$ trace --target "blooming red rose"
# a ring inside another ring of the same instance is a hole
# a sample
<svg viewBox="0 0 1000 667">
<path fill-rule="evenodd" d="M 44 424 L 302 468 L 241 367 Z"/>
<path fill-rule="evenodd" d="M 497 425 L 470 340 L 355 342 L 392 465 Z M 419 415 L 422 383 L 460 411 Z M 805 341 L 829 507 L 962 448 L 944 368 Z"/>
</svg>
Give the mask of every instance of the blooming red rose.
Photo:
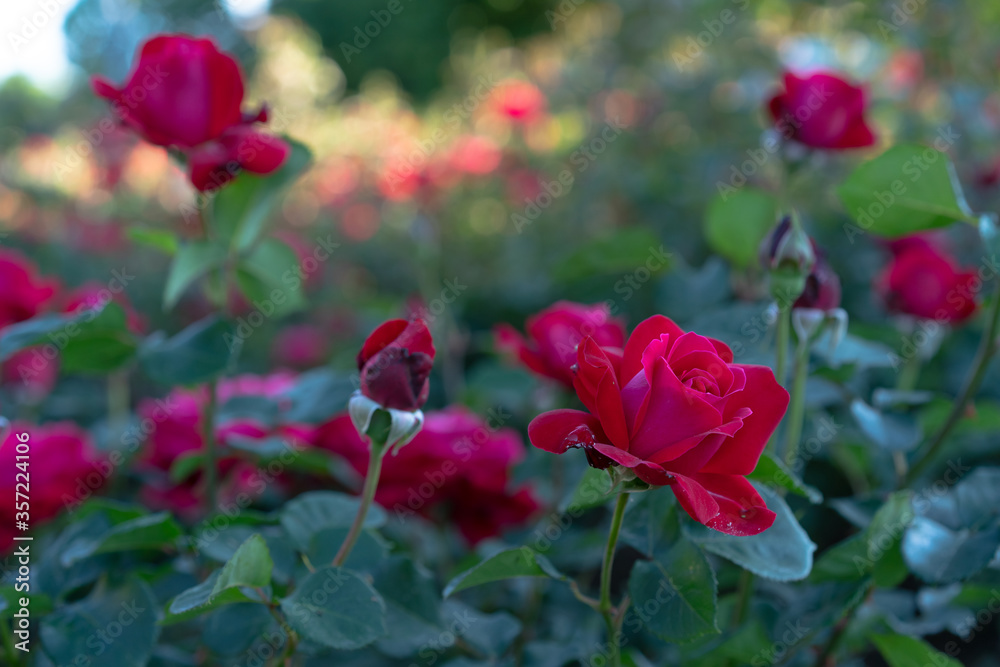
<svg viewBox="0 0 1000 667">
<path fill-rule="evenodd" d="M 789 397 L 768 367 L 733 363 L 733 353 L 723 342 L 682 330 L 665 316 L 654 316 L 641 323 L 632 333 L 622 351 L 602 347 L 589 337 L 579 346 L 575 384 L 576 393 L 589 411 L 557 410 L 541 414 L 530 423 L 528 433 L 533 446 L 559 454 L 570 448 L 585 448 L 591 461 L 601 467 L 613 463 L 631 469 L 640 479 L 652 485 L 670 485 L 684 510 L 694 519 L 714 529 L 734 535 L 754 535 L 770 527 L 776 517 L 745 477 L 754 470 L 766 443 L 786 411 Z"/>
<path fill-rule="evenodd" d="M 784 73 L 784 89 L 776 93 L 769 101 L 769 110 L 777 129 L 787 138 L 813 148 L 839 150 L 872 146 L 875 142 L 875 136 L 867 124 L 865 117 L 867 102 L 864 88 L 853 85 L 833 74 L 827 73 L 817 73 L 801 78 L 793 73 Z"/>
<path fill-rule="evenodd" d="M 290 150 L 285 142 L 256 131 L 251 124 L 268 120 L 266 109 L 243 115 L 241 108 L 244 92 L 243 78 L 238 63 L 230 56 L 220 51 L 211 39 L 176 35 L 158 35 L 145 42 L 127 82 L 119 89 L 102 77 L 93 77 L 92 83 L 95 93 L 111 102 L 112 109 L 123 122 L 152 144 L 180 149 L 188 155 L 192 183 L 201 191 L 219 187 L 233 178 L 239 169 L 264 174 L 274 171 L 286 160 Z"/>
<path fill-rule="evenodd" d="M 29 439 L 31 487 L 31 523 L 34 527 L 58 515 L 64 508 L 76 506 L 106 481 L 109 470 L 103 456 L 92 446 L 87 432 L 70 422 L 49 423 L 41 426 L 15 422 L 0 449 L 0 497 L 10 500 L 0 504 L 0 553 L 6 552 L 13 543 L 13 537 L 19 533 L 15 532 L 15 514 L 14 497 L 17 480 L 17 447 L 19 434 L 27 434 Z"/>
<path fill-rule="evenodd" d="M 805 282 L 804 291 L 794 303 L 792 308 L 807 308 L 825 311 L 830 311 L 839 307 L 841 299 L 841 286 L 839 277 L 826 260 L 824 253 L 813 243 L 815 262 Z"/>
<path fill-rule="evenodd" d="M 385 408 L 407 411 L 419 410 L 427 400 L 429 392 L 429 377 L 435 354 L 435 350 L 430 332 L 422 319 L 405 320 L 397 319 L 385 322 L 369 335 L 357 357 L 362 394 Z"/>
<path fill-rule="evenodd" d="M 139 404 L 138 413 L 143 422 L 154 425 L 139 459 L 138 469 L 143 472 L 146 483 L 140 494 L 144 503 L 155 509 L 166 509 L 188 519 L 197 518 L 203 507 L 203 487 L 200 469 L 177 483 L 170 479 L 169 472 L 178 458 L 187 453 L 201 450 L 204 446 L 201 428 L 201 419 L 208 395 L 202 390 L 176 390 L 163 399 L 148 399 Z M 237 440 L 253 442 L 272 437 L 282 438 L 295 448 L 303 448 L 313 439 L 314 428 L 307 425 L 281 422 L 272 425 L 249 417 L 226 419 L 218 424 L 215 433 L 216 439 L 224 448 Z M 217 398 L 222 409 L 234 397 L 261 397 L 277 399 L 295 384 L 295 376 L 286 372 L 265 376 L 239 376 L 219 382 Z M 268 479 L 257 474 L 253 465 L 224 451 L 217 463 L 223 501 L 242 493 L 255 497 L 263 491 Z"/>
<path fill-rule="evenodd" d="M 56 282 L 38 276 L 37 270 L 31 262 L 15 251 L 0 248 L 0 329 L 31 318 L 43 310 L 56 291 Z"/>
<path fill-rule="evenodd" d="M 510 489 L 511 468 L 524 458 L 524 446 L 516 430 L 497 429 L 462 407 L 453 407 L 445 410 L 428 412 L 422 430 L 395 455 L 384 456 L 375 501 L 403 519 L 414 514 L 441 518 L 454 523 L 470 544 L 499 534 L 503 528 L 522 524 L 540 507 L 530 489 Z M 369 460 L 369 447 L 358 434 L 349 417 L 345 415 L 333 419 L 319 428 L 315 443 L 320 447 L 341 455 L 360 476 L 366 476 Z"/>
<path fill-rule="evenodd" d="M 917 317 L 952 323 L 960 323 L 971 317 L 978 310 L 975 297 L 978 280 L 975 270 L 962 270 L 956 267 L 956 262 L 948 253 L 923 236 L 913 236 L 894 240 L 888 244 L 894 258 L 876 281 L 876 290 L 881 296 L 889 309 Z"/>
<path fill-rule="evenodd" d="M 621 348 L 625 341 L 625 329 L 621 320 L 612 317 L 606 304 L 587 305 L 566 301 L 560 301 L 528 319 L 526 327 L 528 338 L 524 337 L 508 324 L 500 324 L 494 328 L 495 343 L 498 349 L 515 357 L 529 369 L 543 376 L 554 379 L 571 388 L 574 382 L 572 368 L 576 362 L 577 347 L 585 338 L 590 337 L 601 347 Z"/>
</svg>

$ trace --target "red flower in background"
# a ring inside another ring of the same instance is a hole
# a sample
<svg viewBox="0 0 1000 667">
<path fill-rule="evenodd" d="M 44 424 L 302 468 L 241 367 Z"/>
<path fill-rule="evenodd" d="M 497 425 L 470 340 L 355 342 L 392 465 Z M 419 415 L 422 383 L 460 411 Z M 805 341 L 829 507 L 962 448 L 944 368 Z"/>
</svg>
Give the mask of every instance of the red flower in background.
<svg viewBox="0 0 1000 667">
<path fill-rule="evenodd" d="M 321 365 L 326 359 L 330 351 L 330 335 L 318 326 L 310 324 L 299 324 L 285 327 L 277 333 L 272 344 L 272 359 L 279 365 L 303 370 Z"/>
<path fill-rule="evenodd" d="M 791 73 L 784 73 L 784 88 L 770 99 L 768 107 L 777 129 L 787 138 L 816 149 L 839 150 L 872 146 L 875 142 L 875 136 L 867 124 L 865 117 L 867 102 L 864 88 L 853 85 L 833 74 L 827 73 L 816 73 L 806 77 L 800 77 Z"/>
<path fill-rule="evenodd" d="M 612 318 L 606 304 L 587 305 L 566 301 L 560 301 L 529 318 L 526 323 L 527 339 L 509 324 L 498 324 L 494 329 L 495 344 L 498 349 L 518 359 L 524 366 L 541 375 L 558 381 L 573 389 L 574 379 L 572 368 L 576 362 L 577 346 L 588 336 L 602 347 L 621 348 L 625 342 L 625 328 L 620 319 Z"/>
<path fill-rule="evenodd" d="M 492 96 L 493 107 L 501 114 L 516 123 L 530 123 L 544 116 L 547 105 L 546 97 L 538 87 L 527 81 L 512 79 L 500 83 L 495 89 Z"/>
<path fill-rule="evenodd" d="M 511 468 L 524 458 L 524 446 L 516 430 L 497 429 L 464 408 L 453 407 L 445 410 L 428 412 L 422 430 L 396 454 L 384 457 L 375 501 L 401 518 L 414 514 L 430 517 L 439 516 L 455 525 L 470 544 L 498 535 L 504 528 L 523 524 L 540 506 L 528 488 L 510 489 Z M 318 428 L 316 445 L 342 456 L 360 476 L 366 475 L 369 461 L 369 446 L 358 434 L 349 417 L 343 414 Z"/>
<path fill-rule="evenodd" d="M 220 187 L 232 179 L 240 169 L 261 174 L 271 173 L 282 165 L 291 150 L 284 141 L 254 130 L 253 123 L 267 121 L 266 108 L 246 115 L 240 112 L 244 94 L 243 78 L 238 63 L 230 56 L 220 51 L 211 39 L 176 35 L 158 35 L 144 43 L 127 82 L 119 89 L 102 77 L 93 77 L 92 84 L 96 94 L 110 101 L 112 109 L 122 121 L 150 143 L 182 150 L 188 157 L 191 181 L 196 188 L 203 191 Z"/>
<path fill-rule="evenodd" d="M 975 297 L 978 278 L 975 270 L 962 270 L 957 268 L 955 260 L 942 248 L 934 244 L 925 236 L 909 236 L 889 242 L 889 248 L 893 255 L 893 259 L 876 281 L 875 288 L 890 310 L 922 318 L 957 324 L 966 320 L 976 313 L 977 307 Z"/>
<path fill-rule="evenodd" d="M 36 267 L 18 252 L 0 248 L 0 329 L 30 319 L 41 312 L 56 292 L 57 284 L 54 280 L 49 280 L 38 275 Z"/>
<path fill-rule="evenodd" d="M 145 473 L 147 481 L 140 494 L 144 503 L 155 509 L 168 509 L 187 519 L 195 519 L 202 510 L 203 488 L 200 469 L 177 483 L 170 479 L 169 472 L 178 458 L 189 452 L 200 451 L 204 446 L 201 430 L 201 417 L 207 398 L 205 391 L 176 390 L 163 399 L 148 399 L 140 403 L 137 411 L 143 423 L 155 424 L 139 458 L 139 469 Z M 313 437 L 314 427 L 291 423 L 269 424 L 253 418 L 240 416 L 218 424 L 214 435 L 223 447 L 239 440 L 252 442 L 271 437 L 283 438 L 294 448 L 303 448 Z M 276 399 L 295 384 L 295 375 L 279 373 L 267 376 L 239 376 L 219 383 L 217 396 L 220 407 L 225 408 L 226 402 L 235 397 L 262 397 Z M 257 475 L 253 465 L 235 456 L 226 455 L 217 460 L 222 501 L 230 501 L 241 493 L 256 497 L 267 487 L 262 477 Z"/>
<path fill-rule="evenodd" d="M 62 510 L 77 505 L 102 486 L 110 472 L 103 455 L 94 448 L 86 431 L 69 421 L 42 425 L 15 423 L 0 448 L 0 496 L 11 501 L 0 503 L 0 554 L 8 551 L 16 534 L 24 535 L 15 531 L 15 506 L 13 501 L 17 481 L 16 474 L 21 472 L 16 466 L 18 435 L 25 433 L 29 436 L 31 459 L 31 523 L 33 527 L 57 516 Z"/>
<path fill-rule="evenodd" d="M 435 350 L 430 332 L 422 319 L 408 320 L 397 319 L 385 322 L 369 335 L 357 357 L 362 394 L 384 408 L 411 411 L 419 410 L 427 400 L 429 392 L 429 377 L 435 354 Z"/>
<path fill-rule="evenodd" d="M 723 342 L 682 330 L 667 317 L 654 316 L 637 325 L 622 350 L 605 348 L 589 337 L 579 347 L 574 384 L 578 396 L 589 411 L 557 410 L 541 414 L 530 423 L 528 433 L 533 446 L 558 454 L 572 448 L 585 448 L 592 466 L 604 468 L 614 463 L 631 469 L 638 478 L 652 485 L 670 485 L 682 507 L 693 519 L 722 532 L 735 535 L 754 535 L 770 527 L 776 517 L 745 477 L 753 471 L 766 444 L 785 412 L 790 397 L 767 367 L 733 363 L 733 353 Z"/>
</svg>

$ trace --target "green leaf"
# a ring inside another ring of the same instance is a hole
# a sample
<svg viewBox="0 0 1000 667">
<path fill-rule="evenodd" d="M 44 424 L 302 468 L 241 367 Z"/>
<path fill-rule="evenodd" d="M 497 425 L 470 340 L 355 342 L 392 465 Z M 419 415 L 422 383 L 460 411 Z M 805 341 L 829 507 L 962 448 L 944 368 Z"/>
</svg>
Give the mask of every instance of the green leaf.
<svg viewBox="0 0 1000 667">
<path fill-rule="evenodd" d="M 33 346 L 49 343 L 60 350 L 68 340 L 70 328 L 87 317 L 93 317 L 89 312 L 60 315 L 52 314 L 43 315 L 5 327 L 0 332 L 0 361 L 5 361 L 17 352 Z"/>
<path fill-rule="evenodd" d="M 379 640 L 377 648 L 382 652 L 394 657 L 403 658 L 412 654 L 446 630 L 440 609 L 441 597 L 431 577 L 408 558 L 396 556 L 383 563 L 375 575 L 374 586 L 386 603 L 386 624 L 393 631 L 386 637 Z"/>
<path fill-rule="evenodd" d="M 28 607 L 31 614 L 38 617 L 51 613 L 53 609 L 53 602 L 49 596 L 41 592 L 31 593 L 16 590 L 13 584 L 8 586 L 0 587 L 0 619 L 10 618 L 21 609 L 21 598 L 27 598 L 29 602 Z"/>
<path fill-rule="evenodd" d="M 185 480 L 190 476 L 204 467 L 205 455 L 204 451 L 193 450 L 184 453 L 177 457 L 172 464 L 169 472 L 170 480 L 175 483 L 179 483 Z"/>
<path fill-rule="evenodd" d="M 213 242 L 201 241 L 193 241 L 180 246 L 171 264 L 164 291 L 164 308 L 168 310 L 174 306 L 186 290 L 197 280 L 211 271 L 222 266 L 227 257 L 226 249 Z"/>
<path fill-rule="evenodd" d="M 612 486 L 611 478 L 606 471 L 587 466 L 580 480 L 571 493 L 561 504 L 559 508 L 560 512 L 577 515 L 587 510 L 606 504 L 611 497 L 610 493 Z"/>
<path fill-rule="evenodd" d="M 904 413 L 883 412 L 872 407 L 857 397 L 851 404 L 851 412 L 860 429 L 871 442 L 888 451 L 897 451 L 904 452 L 913 450 L 923 439 L 923 431 L 915 416 Z"/>
<path fill-rule="evenodd" d="M 891 588 L 901 583 L 909 574 L 901 552 L 901 543 L 904 532 L 914 519 L 913 494 L 910 490 L 895 492 L 876 513 L 866 533 L 866 557 L 872 563 L 874 579 L 877 585 Z"/>
<path fill-rule="evenodd" d="M 858 533 L 838 543 L 823 552 L 817 559 L 809 577 L 810 583 L 822 583 L 832 581 L 844 581 L 853 582 L 871 572 L 874 563 L 868 558 L 867 545 L 867 533 Z"/>
<path fill-rule="evenodd" d="M 679 643 L 688 642 L 720 631 L 716 622 L 716 594 L 717 584 L 715 575 L 707 559 L 700 549 L 688 540 L 680 540 L 662 557 L 662 561 L 640 561 L 636 563 L 629 578 L 629 591 L 636 610 L 641 610 L 641 617 L 647 629 L 664 641 Z"/>
<path fill-rule="evenodd" d="M 281 511 L 280 522 L 300 551 L 309 552 L 315 535 L 321 531 L 334 528 L 348 528 L 352 524 L 360 502 L 358 498 L 339 493 L 327 491 L 316 491 L 303 494 L 285 504 Z M 364 526 L 368 528 L 376 528 L 384 524 L 386 520 L 385 512 L 380 507 L 371 506 L 366 516 Z"/>
<path fill-rule="evenodd" d="M 165 617 L 161 623 L 165 626 L 193 619 L 229 604 L 247 602 L 264 603 L 269 602 L 251 589 L 227 588 L 216 592 L 216 586 L 221 570 L 213 573 L 203 582 L 180 593 L 169 603 Z"/>
<path fill-rule="evenodd" d="M 260 604 L 244 603 L 237 603 L 225 606 L 207 615 L 202 622 L 201 640 L 210 651 L 223 656 L 235 656 L 242 653 L 245 662 L 230 660 L 221 663 L 226 665 L 243 664 L 249 666 L 255 664 L 244 654 L 256 642 L 264 641 L 276 648 L 287 639 L 278 627 L 274 618 L 266 606 Z M 258 648 L 265 645 L 259 642 Z"/>
<path fill-rule="evenodd" d="M 501 551 L 486 559 L 452 579 L 445 588 L 443 593 L 445 597 L 466 589 L 492 582 L 518 577 L 549 577 L 564 581 L 566 576 L 557 571 L 546 558 L 525 546 Z"/>
<path fill-rule="evenodd" d="M 165 338 L 161 335 L 149 337 L 140 349 L 139 360 L 145 372 L 155 381 L 171 386 L 200 384 L 217 377 L 230 368 L 242 346 L 242 339 L 236 338 L 233 326 L 228 322 L 216 316 L 210 316 L 191 325 L 171 338 Z"/>
<path fill-rule="evenodd" d="M 280 606 L 290 626 L 305 638 L 324 646 L 344 650 L 355 650 L 370 644 L 386 634 L 386 606 L 378 592 L 356 574 L 342 568 L 324 567 L 311 574 L 301 581 L 293 593 L 281 601 Z"/>
<path fill-rule="evenodd" d="M 128 330 L 127 317 L 121 305 L 111 302 L 99 311 L 92 310 L 81 313 L 81 318 L 76 323 L 68 325 L 65 331 L 69 337 L 60 353 L 60 365 L 63 370 L 70 373 L 81 373 L 104 374 L 122 367 L 133 358 L 138 345 L 134 335 Z"/>
<path fill-rule="evenodd" d="M 135 227 L 127 229 L 127 235 L 129 239 L 141 245 L 156 249 L 168 255 L 172 255 L 176 254 L 180 246 L 179 241 L 175 233 L 171 231 Z"/>
<path fill-rule="evenodd" d="M 646 227 L 631 227 L 624 229 L 616 230 L 609 234 L 587 241 L 578 247 L 552 269 L 552 275 L 557 281 L 570 282 L 595 275 L 608 275 L 621 272 L 630 273 L 634 272 L 640 267 L 654 275 L 669 268 L 671 253 L 664 249 L 660 238 Z"/>
<path fill-rule="evenodd" d="M 938 651 L 925 642 L 916 638 L 895 634 L 871 634 L 870 638 L 890 667 L 926 667 L 932 665 L 936 667 L 962 667 L 961 663 Z"/>
<path fill-rule="evenodd" d="M 168 511 L 138 517 L 116 524 L 107 531 L 94 537 L 87 536 L 74 542 L 60 554 L 60 560 L 65 567 L 70 567 L 75 563 L 96 554 L 138 550 L 156 550 L 174 547 L 178 538 L 183 534 L 181 527 Z"/>
<path fill-rule="evenodd" d="M 274 565 L 264 538 L 259 534 L 254 534 L 249 537 L 238 549 L 222 569 L 215 586 L 215 592 L 231 587 L 244 586 L 254 588 L 263 588 L 270 585 L 272 572 Z"/>
<path fill-rule="evenodd" d="M 862 229 L 881 236 L 897 237 L 949 225 L 955 221 L 978 222 L 965 201 L 952 164 L 946 155 L 928 147 L 910 144 L 894 146 L 878 157 L 859 166 L 837 190 L 838 194 L 846 209 Z"/>
<path fill-rule="evenodd" d="M 295 276 L 299 266 L 300 260 L 292 248 L 275 239 L 265 239 L 254 247 L 247 256 L 240 260 L 237 269 L 237 282 L 243 294 L 261 314 L 267 317 L 281 317 L 304 307 L 306 303 L 301 280 L 288 280 L 289 276 Z"/>
<path fill-rule="evenodd" d="M 816 547 L 799 523 L 783 498 L 774 490 L 755 482 L 755 487 L 764 500 L 768 508 L 776 513 L 775 522 L 770 528 L 757 535 L 742 537 L 728 535 L 691 522 L 685 523 L 685 532 L 705 550 L 728 559 L 760 576 L 778 581 L 793 581 L 805 578 L 812 568 L 813 554 Z"/>
<path fill-rule="evenodd" d="M 915 499 L 914 504 L 918 514 L 903 537 L 902 552 L 906 563 L 912 571 L 924 580 L 933 583 L 950 583 L 967 579 L 984 569 L 994 557 L 1000 544 L 1000 468 L 976 468 L 946 493 L 927 496 L 922 494 Z M 959 459 L 952 462 L 954 469 L 948 473 L 962 474 L 964 467 Z"/>
<path fill-rule="evenodd" d="M 209 217 L 211 229 L 216 237 L 226 240 L 230 247 L 239 252 L 245 251 L 253 246 L 265 232 L 267 223 L 287 190 L 311 163 L 311 154 L 304 145 L 285 137 L 292 149 L 288 158 L 279 170 L 264 177 L 244 172 L 217 193 L 212 202 L 212 211 Z"/>
<path fill-rule="evenodd" d="M 708 209 L 705 222 L 705 234 L 709 245 L 715 252 L 724 257 L 736 266 L 743 267 L 756 263 L 759 246 L 767 234 L 777 223 L 778 204 L 774 197 L 766 193 L 750 188 L 744 188 L 730 194 L 722 194 L 713 200 Z"/>
<path fill-rule="evenodd" d="M 46 655 L 57 665 L 98 664 L 119 667 L 144 667 L 150 661 L 158 636 L 157 620 L 159 604 L 148 585 L 137 577 L 131 576 L 119 587 L 112 589 L 99 585 L 92 593 L 82 600 L 62 606 L 41 621 L 40 638 Z M 120 631 L 113 634 L 115 627 Z"/>
<path fill-rule="evenodd" d="M 769 454 L 764 454 L 759 460 L 755 470 L 747 477 L 773 488 L 781 488 L 808 499 L 815 504 L 821 503 L 823 499 L 822 493 L 814 487 L 806 484 L 782 462 Z"/>
</svg>

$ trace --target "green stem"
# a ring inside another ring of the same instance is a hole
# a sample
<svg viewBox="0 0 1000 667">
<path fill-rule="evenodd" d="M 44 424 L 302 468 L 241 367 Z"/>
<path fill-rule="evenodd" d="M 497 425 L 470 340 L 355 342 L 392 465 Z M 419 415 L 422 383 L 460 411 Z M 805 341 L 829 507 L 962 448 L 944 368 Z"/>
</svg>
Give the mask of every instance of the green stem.
<svg viewBox="0 0 1000 667">
<path fill-rule="evenodd" d="M 808 376 L 809 360 L 809 342 L 807 338 L 799 342 L 796 351 L 793 382 L 791 392 L 786 433 L 785 462 L 790 468 L 794 469 L 798 454 L 798 449 L 801 438 L 804 420 L 806 384 Z"/>
<path fill-rule="evenodd" d="M 921 368 L 921 358 L 915 353 L 906 359 L 900 371 L 897 381 L 896 388 L 901 391 L 911 391 L 915 388 Z"/>
<path fill-rule="evenodd" d="M 599 607 L 608 631 L 609 654 L 609 666 L 614 667 L 620 667 L 621 663 L 620 647 L 618 639 L 618 630 L 613 607 L 611 601 L 611 578 L 615 551 L 628 500 L 628 493 L 622 492 L 618 497 L 613 514 L 601 572 Z"/>
<path fill-rule="evenodd" d="M 983 334 L 968 377 L 946 420 L 922 455 L 919 455 L 904 480 L 904 485 L 911 485 L 935 458 L 948 436 L 963 416 L 966 406 L 979 389 L 991 359 L 996 351 L 996 341 L 1000 320 L 1000 293 L 996 293 L 994 297 L 986 330 Z"/>
<path fill-rule="evenodd" d="M 370 458 L 359 507 L 350 529 L 332 563 L 336 567 L 341 567 L 350 554 L 360 536 L 368 510 L 373 502 L 381 470 L 383 455 L 385 451 L 385 441 L 378 442 L 374 438 L 370 438 Z"/>
<path fill-rule="evenodd" d="M 215 432 L 215 418 L 217 407 L 217 380 L 212 380 L 205 385 L 208 393 L 207 401 L 202 416 L 201 422 L 205 454 L 203 464 L 203 471 L 205 482 L 207 511 L 210 515 L 217 507 L 218 484 L 217 475 L 217 452 Z"/>
<path fill-rule="evenodd" d="M 834 627 L 830 637 L 818 655 L 813 667 L 825 667 L 835 652 L 846 633 L 847 629 L 855 614 L 874 589 L 874 584 L 869 584 L 864 594 L 860 596 L 857 602 L 848 609 Z"/>
<path fill-rule="evenodd" d="M 112 432 L 116 437 L 123 433 L 128 423 L 130 404 L 130 390 L 128 369 L 120 369 L 109 374 L 107 380 L 108 423 Z"/>
<path fill-rule="evenodd" d="M 751 571 L 743 569 L 739 582 L 737 603 L 733 615 L 732 629 L 736 630 L 746 618 L 749 611 L 752 598 L 754 575 Z"/>
<path fill-rule="evenodd" d="M 787 354 L 790 341 L 791 325 L 791 311 L 790 304 L 780 299 L 778 302 L 779 309 L 777 335 L 776 362 L 776 366 L 775 373 L 777 381 L 783 386 L 785 386 L 786 376 Z"/>
</svg>

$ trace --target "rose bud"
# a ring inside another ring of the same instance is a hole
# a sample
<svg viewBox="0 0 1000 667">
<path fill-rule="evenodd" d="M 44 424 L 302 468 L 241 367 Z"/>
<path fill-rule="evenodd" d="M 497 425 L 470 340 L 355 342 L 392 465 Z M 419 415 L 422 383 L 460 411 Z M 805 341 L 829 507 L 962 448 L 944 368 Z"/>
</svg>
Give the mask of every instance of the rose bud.
<svg viewBox="0 0 1000 667">
<path fill-rule="evenodd" d="M 566 409 L 542 413 L 529 424 L 528 433 L 533 446 L 557 454 L 572 448 L 591 450 L 628 470 L 646 485 L 671 487 L 681 506 L 693 519 L 713 529 L 733 535 L 754 535 L 772 526 L 775 516 L 745 476 L 753 472 L 768 440 L 785 413 L 790 398 L 768 367 L 733 363 L 733 353 L 725 343 L 680 329 L 672 320 L 658 314 L 637 325 L 622 350 L 603 348 L 590 338 L 579 345 L 574 389 L 588 412 Z"/>
<path fill-rule="evenodd" d="M 824 253 L 813 243 L 816 261 L 809 275 L 806 279 L 804 290 L 792 307 L 792 323 L 799 340 L 810 340 L 820 334 L 827 325 L 832 326 L 831 347 L 835 348 L 846 333 L 847 321 L 847 312 L 840 308 L 841 290 L 839 277 L 826 260 Z"/>
<path fill-rule="evenodd" d="M 907 314 L 914 317 L 956 324 L 968 319 L 978 310 L 975 297 L 978 280 L 975 270 L 960 270 L 951 256 L 924 236 L 909 236 L 888 243 L 894 258 L 876 281 L 875 287 L 889 310 Z"/>
<path fill-rule="evenodd" d="M 798 221 L 797 215 L 785 215 L 762 242 L 759 251 L 761 265 L 769 274 L 771 282 L 771 295 L 781 303 L 787 304 L 797 299 L 804 291 L 807 279 L 816 261 L 812 241 L 802 229 Z"/>
<path fill-rule="evenodd" d="M 839 150 L 866 147 L 875 144 L 875 136 L 864 119 L 867 103 L 865 90 L 829 73 L 817 73 L 801 78 L 791 73 L 784 73 L 784 89 L 778 92 L 770 99 L 768 107 L 776 128 L 784 138 L 816 149 Z"/>
<path fill-rule="evenodd" d="M 388 434 L 379 434 L 387 449 L 394 444 L 401 446 L 410 440 L 422 427 L 423 417 L 421 410 L 429 395 L 429 376 L 433 363 L 435 352 L 430 332 L 422 319 L 405 320 L 398 319 L 385 322 L 369 335 L 357 357 L 360 374 L 360 389 L 349 401 L 349 414 L 359 433 L 375 436 L 371 431 L 380 424 L 373 424 L 373 418 L 379 410 L 387 411 L 391 418 Z"/>
<path fill-rule="evenodd" d="M 271 173 L 282 165 L 291 150 L 284 141 L 253 130 L 253 123 L 268 121 L 265 108 L 245 115 L 241 110 L 244 93 L 243 77 L 238 64 L 231 56 L 220 51 L 211 39 L 176 35 L 158 35 L 144 43 L 129 78 L 120 89 L 101 77 L 92 77 L 92 87 L 97 95 L 110 101 L 112 110 L 130 128 L 152 144 L 180 149 L 188 157 L 192 185 L 202 191 L 219 187 L 233 178 L 240 169 L 259 174 Z"/>
<path fill-rule="evenodd" d="M 572 389 L 574 384 L 572 368 L 576 361 L 576 348 L 588 335 L 602 346 L 622 348 L 625 340 L 625 328 L 620 319 L 612 318 L 606 304 L 587 305 L 566 301 L 560 301 L 529 318 L 526 325 L 527 339 L 509 324 L 499 324 L 493 329 L 496 348 L 517 360 L 530 370 L 542 376 L 553 379 Z"/>
</svg>

